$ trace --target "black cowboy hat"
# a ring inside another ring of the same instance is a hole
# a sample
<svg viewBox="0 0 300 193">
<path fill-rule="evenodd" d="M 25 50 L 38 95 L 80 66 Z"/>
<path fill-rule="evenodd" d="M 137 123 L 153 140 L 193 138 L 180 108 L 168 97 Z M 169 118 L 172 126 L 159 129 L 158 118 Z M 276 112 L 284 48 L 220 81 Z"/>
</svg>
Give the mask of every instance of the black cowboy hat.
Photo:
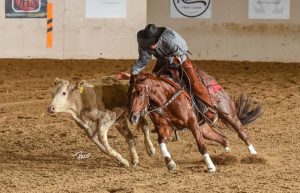
<svg viewBox="0 0 300 193">
<path fill-rule="evenodd" d="M 161 35 L 165 29 L 164 27 L 156 27 L 156 25 L 154 24 L 148 24 L 145 28 L 144 30 L 140 30 L 137 34 L 138 43 L 143 46 L 147 46 L 146 47 L 153 45 L 157 43 Z"/>
</svg>

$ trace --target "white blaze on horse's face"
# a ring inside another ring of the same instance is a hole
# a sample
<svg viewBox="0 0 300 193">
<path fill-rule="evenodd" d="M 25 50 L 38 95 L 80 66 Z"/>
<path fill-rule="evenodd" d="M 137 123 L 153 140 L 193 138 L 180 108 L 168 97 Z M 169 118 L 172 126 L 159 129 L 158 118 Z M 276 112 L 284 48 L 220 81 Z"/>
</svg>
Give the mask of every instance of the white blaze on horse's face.
<svg viewBox="0 0 300 193">
<path fill-rule="evenodd" d="M 72 100 L 70 100 L 69 96 L 71 93 L 71 89 L 72 89 L 69 82 L 65 80 L 57 79 L 55 81 L 55 87 L 53 91 L 52 96 L 53 99 L 51 104 L 48 109 L 48 110 L 50 113 L 67 112 L 71 109 L 72 109 L 73 103 L 72 105 Z"/>
</svg>

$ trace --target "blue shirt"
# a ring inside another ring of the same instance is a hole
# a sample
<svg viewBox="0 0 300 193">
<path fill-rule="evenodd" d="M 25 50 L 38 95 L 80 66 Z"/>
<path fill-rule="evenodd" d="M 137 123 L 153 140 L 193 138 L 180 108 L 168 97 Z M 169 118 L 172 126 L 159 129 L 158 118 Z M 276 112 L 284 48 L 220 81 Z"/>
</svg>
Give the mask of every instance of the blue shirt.
<svg viewBox="0 0 300 193">
<path fill-rule="evenodd" d="M 149 48 L 144 45 L 141 45 L 141 44 L 138 38 L 139 45 L 138 47 L 139 57 L 138 59 L 132 67 L 131 70 L 131 74 L 135 75 L 142 71 L 144 69 L 151 59 L 153 54 L 157 59 L 158 60 L 166 60 L 170 63 L 172 63 L 174 58 L 174 57 L 179 56 L 181 59 L 181 64 L 185 61 L 187 57 L 186 56 L 188 49 L 187 43 L 186 42 L 176 31 L 172 29 L 167 27 L 163 32 L 160 37 L 157 43 L 157 47 L 154 49 Z"/>
</svg>

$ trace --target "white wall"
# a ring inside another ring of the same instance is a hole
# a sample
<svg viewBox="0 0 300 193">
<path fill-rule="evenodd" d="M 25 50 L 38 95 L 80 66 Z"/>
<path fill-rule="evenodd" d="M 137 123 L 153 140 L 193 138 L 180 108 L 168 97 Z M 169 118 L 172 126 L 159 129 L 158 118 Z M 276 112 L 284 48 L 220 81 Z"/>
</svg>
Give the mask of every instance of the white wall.
<svg viewBox="0 0 300 193">
<path fill-rule="evenodd" d="M 194 59 L 233 60 L 268 61 L 300 62 L 300 22 L 300 0 L 291 0 L 291 15 L 289 20 L 248 20 L 248 0 L 212 0 L 212 19 L 174 19 L 169 17 L 169 0 L 127 0 L 127 18 L 121 19 L 91 19 L 85 18 L 85 0 L 52 0 L 54 4 L 54 46 L 51 50 L 46 48 L 46 18 L 40 19 L 5 19 L 5 0 L 0 0 L 0 58 L 106 58 L 117 58 L 132 59 L 137 58 L 137 51 L 136 32 L 144 27 L 148 23 L 154 23 L 160 26 L 170 26 L 183 35 L 188 43 Z"/>
<path fill-rule="evenodd" d="M 169 17 L 169 0 L 148 0 L 148 23 L 154 23 L 160 26 L 168 26 L 174 28 L 187 40 L 190 50 L 193 54 L 192 59 L 219 60 L 278 61 L 289 62 L 300 62 L 300 56 L 299 52 L 300 48 L 300 0 L 291 0 L 291 14 L 289 20 L 252 20 L 248 19 L 248 0 L 212 0 L 212 19 L 175 19 Z"/>
<path fill-rule="evenodd" d="M 121 19 L 105 19 L 85 18 L 85 0 L 53 0 L 54 6 L 53 48 L 49 49 L 46 48 L 46 18 L 32 19 L 5 19 L 5 1 L 1 0 L 0 3 L 0 58 L 101 58 L 137 58 L 137 53 L 136 32 L 145 26 L 146 22 L 146 0 L 127 0 L 127 18 Z"/>
</svg>

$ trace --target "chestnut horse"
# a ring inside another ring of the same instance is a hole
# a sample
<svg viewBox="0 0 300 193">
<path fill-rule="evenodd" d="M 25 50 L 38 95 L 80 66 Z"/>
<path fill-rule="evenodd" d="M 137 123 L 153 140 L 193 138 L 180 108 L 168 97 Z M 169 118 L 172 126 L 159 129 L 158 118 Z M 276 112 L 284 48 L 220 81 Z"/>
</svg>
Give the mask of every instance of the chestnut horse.
<svg viewBox="0 0 300 193">
<path fill-rule="evenodd" d="M 203 137 L 219 142 L 224 147 L 226 151 L 230 151 L 229 144 L 227 138 L 214 130 L 206 123 L 199 124 L 203 118 L 196 112 L 189 94 L 178 84 L 163 76 L 159 76 L 149 73 L 151 74 L 139 74 L 135 79 L 129 90 L 131 96 L 129 108 L 129 118 L 132 123 L 137 123 L 140 117 L 149 114 L 151 119 L 155 125 L 155 129 L 158 135 L 158 140 L 162 154 L 165 159 L 168 170 L 172 170 L 175 169 L 176 165 L 167 149 L 165 141 L 171 135 L 173 130 L 188 128 L 190 129 L 196 141 L 199 150 L 203 157 L 208 168 L 208 172 L 215 172 L 216 168 L 212 161 L 204 144 Z M 219 113 L 219 117 L 226 125 L 231 126 L 236 130 L 239 136 L 246 144 L 251 154 L 257 154 L 253 146 L 250 142 L 244 128 L 242 127 L 242 123 L 249 123 L 255 120 L 260 114 L 260 107 L 251 110 L 250 107 L 253 103 L 250 99 L 241 98 L 234 104 L 230 99 L 227 93 L 222 88 L 218 93 L 220 99 L 217 104 L 217 109 L 223 113 Z"/>
</svg>

